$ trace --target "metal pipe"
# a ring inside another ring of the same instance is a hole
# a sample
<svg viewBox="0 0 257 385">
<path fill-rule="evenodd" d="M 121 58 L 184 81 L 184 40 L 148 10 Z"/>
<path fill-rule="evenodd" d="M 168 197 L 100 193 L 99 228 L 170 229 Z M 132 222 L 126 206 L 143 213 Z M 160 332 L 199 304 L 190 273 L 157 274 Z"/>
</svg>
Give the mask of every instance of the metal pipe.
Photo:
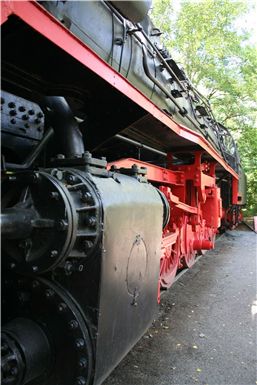
<svg viewBox="0 0 257 385">
<path fill-rule="evenodd" d="M 182 109 L 181 109 L 180 105 L 176 102 L 175 98 L 172 97 L 167 89 L 151 74 L 148 66 L 146 53 L 145 48 L 146 47 L 142 46 L 143 56 L 143 64 L 144 70 L 146 74 L 153 83 L 173 102 L 178 109 L 178 111 L 180 114 L 186 118 L 194 125 L 196 129 L 200 131 L 201 130 L 200 128 L 190 116 L 189 116 L 187 111 Z M 204 133 L 203 134 L 205 137 Z"/>
<path fill-rule="evenodd" d="M 58 96 L 47 96 L 43 100 L 44 107 L 49 108 L 53 111 L 52 112 L 49 117 L 51 125 L 53 126 L 54 132 L 61 146 L 62 151 L 67 158 L 73 158 L 80 157 L 84 154 L 85 150 L 84 145 L 82 134 L 79 128 L 79 125 L 74 116 L 65 98 Z"/>
<path fill-rule="evenodd" d="M 167 153 L 161 151 L 151 147 L 143 144 L 139 142 L 123 136 L 118 134 L 114 137 L 122 141 L 133 145 L 143 149 L 151 151 L 164 156 L 167 156 Z"/>
<path fill-rule="evenodd" d="M 180 107 L 180 106 L 176 101 L 170 94 L 170 93 L 155 77 L 151 74 L 148 66 L 147 59 L 146 49 L 144 45 L 142 45 L 143 59 L 143 67 L 145 72 L 147 76 L 163 93 L 172 101 L 182 114 L 183 114 L 183 112 Z"/>
<path fill-rule="evenodd" d="M 136 24 L 138 28 L 154 51 L 163 65 L 171 76 L 173 76 L 182 89 L 182 91 L 188 92 L 186 88 L 169 65 L 168 65 L 166 61 L 161 54 L 157 48 L 152 42 L 150 38 L 148 36 L 143 29 L 143 27 L 138 23 Z"/>
<path fill-rule="evenodd" d="M 3 210 L 0 217 L 1 230 L 1 234 L 3 239 L 7 238 L 8 239 L 25 239 L 31 234 L 33 227 L 32 228 L 33 222 L 32 222 L 36 217 L 36 213 L 34 210 L 17 208 L 8 208 Z"/>
</svg>

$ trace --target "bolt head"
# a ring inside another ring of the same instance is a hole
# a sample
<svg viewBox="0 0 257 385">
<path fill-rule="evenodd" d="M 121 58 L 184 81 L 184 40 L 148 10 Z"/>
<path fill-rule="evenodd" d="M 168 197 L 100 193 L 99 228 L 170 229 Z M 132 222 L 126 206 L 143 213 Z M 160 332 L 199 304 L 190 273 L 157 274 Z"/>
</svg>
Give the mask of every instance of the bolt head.
<svg viewBox="0 0 257 385">
<path fill-rule="evenodd" d="M 87 359 L 85 357 L 81 357 L 83 358 L 80 358 L 79 363 L 79 367 L 81 368 L 85 368 L 87 365 Z"/>
<path fill-rule="evenodd" d="M 58 159 L 65 159 L 65 155 L 63 154 L 57 154 L 56 157 Z"/>
<path fill-rule="evenodd" d="M 64 268 L 64 269 L 66 273 L 67 274 L 71 274 L 73 272 L 74 268 L 72 263 L 68 261 L 66 261 Z"/>
<path fill-rule="evenodd" d="M 58 200 L 59 198 L 59 193 L 57 191 L 54 191 L 50 192 L 50 198 L 53 199 Z"/>
<path fill-rule="evenodd" d="M 90 250 L 93 246 L 93 242 L 89 240 L 85 240 L 84 243 L 84 247 L 86 251 Z"/>
<path fill-rule="evenodd" d="M 52 250 L 50 254 L 51 259 L 52 258 L 54 258 L 58 255 L 58 251 L 56 250 Z"/>
<path fill-rule="evenodd" d="M 79 339 L 76 339 L 75 344 L 78 350 L 79 349 L 83 349 L 85 344 L 85 343 L 84 339 L 81 338 L 77 338 Z"/>
<path fill-rule="evenodd" d="M 63 220 L 58 221 L 57 225 L 57 229 L 61 231 L 65 231 L 67 229 L 68 225 L 67 221 L 66 221 L 62 219 Z"/>
<path fill-rule="evenodd" d="M 66 311 L 67 309 L 67 305 L 64 303 L 59 303 L 58 306 L 58 311 L 62 313 Z"/>
<path fill-rule="evenodd" d="M 84 377 L 81 376 L 77 378 L 76 385 L 85 385 L 86 383 L 86 381 Z"/>
<path fill-rule="evenodd" d="M 90 227 L 95 227 L 96 223 L 96 218 L 92 216 L 90 217 L 88 217 L 87 222 Z"/>
<path fill-rule="evenodd" d="M 81 198 L 82 202 L 87 203 L 91 202 L 92 200 L 92 195 L 88 192 L 84 192 L 84 190 L 81 194 Z"/>
<path fill-rule="evenodd" d="M 74 175 L 70 175 L 70 174 L 66 176 L 66 181 L 71 184 L 75 184 L 77 180 L 77 179 Z"/>
</svg>

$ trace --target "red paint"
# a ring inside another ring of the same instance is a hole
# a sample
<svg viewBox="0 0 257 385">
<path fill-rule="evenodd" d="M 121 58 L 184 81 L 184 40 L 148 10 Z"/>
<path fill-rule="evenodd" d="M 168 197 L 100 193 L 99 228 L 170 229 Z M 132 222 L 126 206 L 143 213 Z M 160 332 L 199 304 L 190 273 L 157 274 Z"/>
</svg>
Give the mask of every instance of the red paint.
<svg viewBox="0 0 257 385">
<path fill-rule="evenodd" d="M 202 162 L 202 152 L 198 151 L 194 153 L 194 163 L 189 165 L 183 165 L 177 166 L 172 164 L 172 155 L 168 154 L 169 169 L 164 168 L 133 159 L 122 159 L 109 164 L 109 168 L 114 165 L 118 168 L 131 168 L 134 164 L 147 169 L 147 180 L 156 184 L 165 195 L 169 203 L 171 213 L 169 222 L 163 232 L 160 267 L 160 288 L 167 288 L 171 286 L 176 275 L 177 269 L 185 267 L 190 267 L 194 264 L 197 253 L 201 253 L 214 247 L 215 236 L 221 223 L 222 211 L 222 204 L 220 196 L 220 189 L 216 186 L 215 169 L 216 162 Z"/>
</svg>

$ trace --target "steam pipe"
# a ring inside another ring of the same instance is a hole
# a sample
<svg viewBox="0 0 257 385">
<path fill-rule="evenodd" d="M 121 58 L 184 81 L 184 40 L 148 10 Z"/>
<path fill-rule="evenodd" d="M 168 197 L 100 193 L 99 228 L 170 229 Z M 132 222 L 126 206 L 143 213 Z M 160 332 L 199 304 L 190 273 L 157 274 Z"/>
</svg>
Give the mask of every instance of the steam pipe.
<svg viewBox="0 0 257 385">
<path fill-rule="evenodd" d="M 167 153 L 156 149 L 152 147 L 145 145 L 139 142 L 129 138 L 123 136 L 118 134 L 116 134 L 115 137 L 116 138 L 122 141 L 133 145 L 139 148 L 140 148 L 156 153 L 160 155 L 167 156 Z"/>
<path fill-rule="evenodd" d="M 62 151 L 67 158 L 73 158 L 80 157 L 84 154 L 85 150 L 81 131 L 79 130 L 79 126 L 65 98 L 58 96 L 48 96 L 43 99 L 43 103 L 45 108 L 50 108 L 51 110 L 50 121 L 53 128 L 56 137 L 60 143 Z"/>
</svg>

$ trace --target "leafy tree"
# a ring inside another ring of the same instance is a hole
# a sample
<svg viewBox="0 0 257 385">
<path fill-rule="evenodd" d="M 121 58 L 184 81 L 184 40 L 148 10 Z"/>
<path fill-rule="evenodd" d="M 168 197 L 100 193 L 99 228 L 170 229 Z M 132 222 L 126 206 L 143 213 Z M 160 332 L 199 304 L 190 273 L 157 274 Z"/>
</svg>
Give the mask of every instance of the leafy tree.
<svg viewBox="0 0 257 385">
<path fill-rule="evenodd" d="M 248 15 L 250 8 L 255 6 L 253 2 L 226 0 L 180 0 L 154 0 L 152 15 L 156 25 L 164 31 L 163 42 L 170 51 L 175 60 L 181 63 L 192 82 L 209 100 L 217 120 L 230 129 L 238 144 L 242 163 L 248 177 L 248 213 L 257 214 L 257 48 L 252 41 L 251 32 L 248 28 L 242 29 L 240 21 Z M 174 10 L 179 4 L 179 8 L 176 13 Z"/>
</svg>

